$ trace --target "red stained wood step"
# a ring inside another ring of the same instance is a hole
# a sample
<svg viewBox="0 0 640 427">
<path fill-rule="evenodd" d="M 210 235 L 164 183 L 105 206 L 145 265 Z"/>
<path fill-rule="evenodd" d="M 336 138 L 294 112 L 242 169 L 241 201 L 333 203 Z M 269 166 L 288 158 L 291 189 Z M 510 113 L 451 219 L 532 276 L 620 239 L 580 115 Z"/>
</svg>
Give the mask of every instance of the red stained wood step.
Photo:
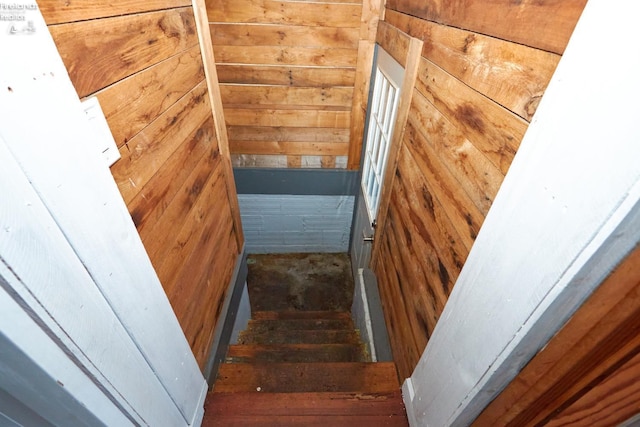
<svg viewBox="0 0 640 427">
<path fill-rule="evenodd" d="M 239 336 L 238 341 L 239 344 L 336 344 L 357 344 L 361 342 L 359 335 L 355 330 L 286 330 L 282 330 L 263 332 L 256 332 L 249 330 L 242 331 Z"/>
<path fill-rule="evenodd" d="M 205 404 L 204 427 L 217 426 L 344 426 L 409 426 L 400 390 L 387 393 L 210 393 Z"/>
<path fill-rule="evenodd" d="M 326 392 L 351 392 L 372 393 L 397 391 L 400 387 L 397 377 L 395 364 L 391 362 L 373 363 L 341 363 L 298 363 L 222 364 L 213 391 L 218 392 L 264 392 L 269 393 Z"/>
</svg>

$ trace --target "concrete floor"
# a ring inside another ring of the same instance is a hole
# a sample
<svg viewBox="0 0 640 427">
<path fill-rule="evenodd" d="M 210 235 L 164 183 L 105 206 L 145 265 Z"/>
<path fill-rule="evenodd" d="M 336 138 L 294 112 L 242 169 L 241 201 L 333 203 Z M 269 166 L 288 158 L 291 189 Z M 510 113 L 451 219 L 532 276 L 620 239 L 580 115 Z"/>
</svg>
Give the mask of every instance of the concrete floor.
<svg viewBox="0 0 640 427">
<path fill-rule="evenodd" d="M 264 254 L 248 256 L 248 289 L 252 312 L 259 311 L 350 311 L 352 302 L 354 288 L 349 257 L 346 253 L 302 253 L 300 254 Z"/>
</svg>

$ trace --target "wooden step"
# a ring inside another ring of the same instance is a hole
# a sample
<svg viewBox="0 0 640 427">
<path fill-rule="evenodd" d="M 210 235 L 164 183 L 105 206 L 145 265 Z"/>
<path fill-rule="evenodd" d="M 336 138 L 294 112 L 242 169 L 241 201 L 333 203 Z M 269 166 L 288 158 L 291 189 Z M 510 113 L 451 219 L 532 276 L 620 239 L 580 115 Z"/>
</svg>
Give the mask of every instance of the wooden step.
<svg viewBox="0 0 640 427">
<path fill-rule="evenodd" d="M 319 330 L 323 329 L 327 330 L 354 329 L 353 323 L 351 319 L 292 319 L 256 320 L 250 320 L 248 323 L 247 329 L 252 331 L 259 332 L 286 330 Z"/>
<path fill-rule="evenodd" d="M 344 311 L 297 311 L 291 310 L 289 311 L 253 311 L 251 317 L 255 320 L 277 320 L 300 319 L 351 319 L 351 315 L 350 312 Z"/>
<path fill-rule="evenodd" d="M 238 344 L 336 344 L 358 344 L 361 342 L 358 333 L 353 330 L 286 330 L 263 332 L 255 332 L 248 330 L 240 332 L 238 339 Z"/>
<path fill-rule="evenodd" d="M 288 426 L 366 426 L 370 427 L 385 426 L 409 426 L 400 390 L 388 393 L 342 393 L 338 392 L 328 393 L 208 393 L 202 427 L 221 426 L 271 426 L 275 425 Z"/>
<path fill-rule="evenodd" d="M 400 386 L 398 382 L 395 365 L 391 362 L 367 363 L 340 363 L 288 363 L 222 364 L 214 388 L 214 392 L 260 392 L 275 393 L 312 392 L 353 392 L 372 393 L 397 391 Z"/>
<path fill-rule="evenodd" d="M 351 344 L 278 344 L 276 345 L 233 345 L 229 347 L 226 359 L 226 363 L 282 362 L 363 362 L 367 361 L 363 344 L 356 345 Z"/>
</svg>

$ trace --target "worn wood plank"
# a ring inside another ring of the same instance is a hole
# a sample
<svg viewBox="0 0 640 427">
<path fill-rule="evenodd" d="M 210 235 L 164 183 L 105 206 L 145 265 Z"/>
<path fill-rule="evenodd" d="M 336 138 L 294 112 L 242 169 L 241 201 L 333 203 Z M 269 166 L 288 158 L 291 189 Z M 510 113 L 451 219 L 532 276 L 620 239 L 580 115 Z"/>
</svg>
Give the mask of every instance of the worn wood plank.
<svg viewBox="0 0 640 427">
<path fill-rule="evenodd" d="M 527 128 L 527 122 L 513 113 L 470 88 L 428 60 L 422 58 L 416 87 L 447 119 L 453 122 L 477 148 L 481 150 L 502 172 L 506 173 L 517 150 Z"/>
<path fill-rule="evenodd" d="M 225 115 L 228 125 L 233 126 L 265 126 L 288 127 L 322 127 L 347 128 L 350 120 L 350 111 L 311 110 L 299 111 L 274 109 L 270 108 L 266 109 L 238 108 L 225 108 Z"/>
<path fill-rule="evenodd" d="M 207 6 L 207 13 L 211 22 L 232 23 L 244 22 L 249 23 L 282 24 L 310 26 L 337 27 L 359 28 L 360 24 L 360 16 L 361 6 L 357 4 L 350 4 L 307 2 L 287 2 L 286 7 L 282 7 L 282 3 L 278 1 L 266 0 L 221 0 L 214 2 L 210 2 Z"/>
<path fill-rule="evenodd" d="M 226 85 L 219 86 L 224 104 L 277 105 L 282 104 L 292 106 L 300 105 L 315 106 L 324 106 L 351 107 L 351 103 L 353 92 L 353 88 L 343 87 L 319 88 L 300 88 L 294 87 L 260 86 Z"/>
<path fill-rule="evenodd" d="M 347 415 L 353 416 L 370 415 L 385 415 L 389 417 L 396 415 L 404 416 L 404 407 L 402 403 L 402 397 L 399 391 L 385 393 L 347 393 L 343 392 L 317 393 L 212 393 L 207 397 L 205 413 L 210 417 L 214 418 L 239 412 L 248 415 L 270 414 L 276 416 Z M 247 401 L 251 401 L 252 405 L 247 405 Z"/>
<path fill-rule="evenodd" d="M 349 312 L 339 311 L 254 311 L 252 314 L 252 319 L 257 320 L 272 320 L 309 319 L 337 319 L 348 320 L 352 318 Z"/>
<path fill-rule="evenodd" d="M 527 46 L 424 20 L 390 10 L 388 10 L 385 19 L 388 23 L 413 36 L 425 40 L 423 55 L 431 61 L 479 92 L 527 120 L 530 121 L 558 63 L 560 55 L 533 48 Z"/>
<path fill-rule="evenodd" d="M 120 147 L 153 121 L 159 115 L 172 105 L 204 79 L 204 73 L 199 48 L 195 46 L 182 53 L 169 58 L 157 64 L 107 87 L 103 90 L 96 93 L 117 145 Z M 172 76 L 171 80 L 166 78 Z"/>
<path fill-rule="evenodd" d="M 229 126 L 228 130 L 230 140 L 235 141 L 279 141 L 302 142 L 316 142 L 349 143 L 349 130 L 341 128 L 301 127 L 285 127 L 277 126 L 273 127 L 261 126 Z"/>
<path fill-rule="evenodd" d="M 183 219 L 181 226 L 177 227 L 174 232 L 169 238 L 162 241 L 150 240 L 147 245 L 149 255 L 168 295 L 172 295 L 177 278 L 181 272 L 181 266 L 197 245 L 200 236 L 208 230 L 207 226 L 222 215 L 222 210 L 214 210 L 210 208 L 215 200 L 224 200 L 224 193 L 220 191 L 221 187 L 220 183 L 224 180 L 221 167 L 211 172 L 200 193 L 190 207 L 189 211 Z"/>
<path fill-rule="evenodd" d="M 212 40 L 213 45 L 234 46 L 297 46 L 352 49 L 356 49 L 358 44 L 358 29 L 354 28 L 318 27 L 287 25 L 262 25 L 238 23 L 230 24 L 214 23 L 210 25 Z"/>
<path fill-rule="evenodd" d="M 640 263 L 640 249 L 636 248 L 626 260 L 611 274 L 549 343 L 529 363 L 516 378 L 483 412 L 475 422 L 475 426 L 504 425 L 534 425 L 542 421 L 550 421 L 559 412 L 571 406 L 567 405 L 582 396 L 589 401 L 589 396 L 585 394 L 615 372 L 640 351 L 640 274 L 637 267 Z M 630 388 L 621 394 L 637 401 L 640 392 L 628 376 L 622 384 Z M 615 406 L 608 409 L 591 400 L 597 409 L 590 405 L 593 416 L 606 416 Z M 604 389 L 612 393 L 609 398 L 614 399 L 613 394 L 616 389 L 609 389 L 603 384 Z M 628 373 L 637 371 L 637 365 L 632 364 Z M 602 391 L 595 390 L 594 394 L 603 399 Z M 610 385 L 620 385 L 617 379 L 613 379 Z"/>
<path fill-rule="evenodd" d="M 415 129 L 419 129 L 436 154 L 437 158 L 432 160 L 443 164 L 456 178 L 458 183 L 484 216 L 487 214 L 503 180 L 504 176 L 500 170 L 479 150 L 465 137 L 461 131 L 448 120 L 419 92 L 415 91 L 412 101 L 412 107 L 410 119 Z"/>
<path fill-rule="evenodd" d="M 219 210 L 218 215 L 214 217 L 206 224 L 194 249 L 184 263 L 173 287 L 170 297 L 181 316 L 178 317 L 187 331 L 186 337 L 202 370 L 206 365 L 211 347 L 211 343 L 233 272 L 238 251 L 230 208 L 227 206 Z M 225 196 L 226 190 L 225 182 L 220 181 L 212 199 Z M 211 277 L 217 277 L 216 283 L 212 281 Z M 198 278 L 195 282 L 193 276 Z"/>
<path fill-rule="evenodd" d="M 194 130 L 190 136 L 162 165 L 150 180 L 128 204 L 129 211 L 143 242 L 158 238 L 158 232 L 153 231 L 157 225 L 160 230 L 167 230 L 179 223 L 185 212 L 184 208 L 190 204 L 184 201 L 192 199 L 198 194 L 202 184 L 212 169 L 216 167 L 219 155 L 216 143 L 212 120 L 208 120 L 199 128 Z"/>
<path fill-rule="evenodd" d="M 187 138 L 196 129 L 204 122 L 211 111 L 206 93 L 206 84 L 204 81 L 162 114 L 152 123 L 119 150 L 123 157 L 110 169 L 125 201 L 129 202 L 156 173 L 158 169 Z"/>
<path fill-rule="evenodd" d="M 409 377 L 418 361 L 429 336 L 424 336 L 422 340 L 416 341 L 412 332 L 408 314 L 411 309 L 410 302 L 402 296 L 405 291 L 401 284 L 401 279 L 394 265 L 392 248 L 396 248 L 392 233 L 388 232 L 383 235 L 384 242 L 381 249 L 382 258 L 385 262 L 376 264 L 375 270 L 379 281 L 379 287 L 382 299 L 383 310 L 394 360 L 397 366 L 399 379 L 403 380 Z M 387 225 L 390 229 L 393 216 Z"/>
<path fill-rule="evenodd" d="M 172 234 L 166 231 L 178 227 L 184 223 L 188 214 L 204 190 L 204 186 L 212 172 L 219 166 L 220 158 L 217 150 L 205 146 L 200 159 L 194 159 L 190 162 L 197 161 L 191 169 L 187 169 L 186 173 L 175 176 L 178 183 L 182 175 L 188 175 L 182 180 L 179 190 L 174 192 L 172 185 L 164 181 L 164 177 L 154 178 L 139 194 L 134 200 L 147 198 L 150 203 L 157 202 L 138 226 L 139 233 L 152 260 L 156 260 L 156 254 L 171 241 Z M 132 203 L 132 217 L 138 219 L 147 212 L 141 209 L 146 206 L 140 203 L 134 206 Z M 166 189 L 166 198 L 154 201 L 154 190 L 157 185 L 162 190 Z"/>
<path fill-rule="evenodd" d="M 353 86 L 355 79 L 355 68 L 333 67 L 284 66 L 272 65 L 263 66 L 252 64 L 226 64 L 218 63 L 217 66 L 220 83 L 279 85 L 285 86 L 308 87 Z"/>
<path fill-rule="evenodd" d="M 316 391 L 320 390 L 330 392 L 363 392 L 368 393 L 396 391 L 399 387 L 395 365 L 390 362 L 368 363 L 338 362 L 336 363 L 279 363 L 257 364 L 223 364 L 220 369 L 219 375 L 214 388 L 214 392 L 241 392 L 256 391 L 257 386 L 264 392 L 295 392 Z"/>
<path fill-rule="evenodd" d="M 334 156 L 347 155 L 349 146 L 348 143 L 340 142 L 313 142 L 291 141 L 240 141 L 230 140 L 231 152 L 235 154 L 243 153 L 244 154 L 274 154 L 293 155 L 297 156 L 302 155 L 313 155 Z"/>
<path fill-rule="evenodd" d="M 545 426 L 556 427 L 570 425 L 578 427 L 601 426 L 617 426 L 638 413 L 640 406 L 640 353 L 622 366 L 566 409 L 551 419 Z"/>
<path fill-rule="evenodd" d="M 378 30 L 376 36 L 376 42 L 400 64 L 404 67 L 406 66 L 410 40 L 410 35 L 384 21 L 381 21 L 378 26 Z"/>
<path fill-rule="evenodd" d="M 71 2 L 56 0 L 39 0 L 38 6 L 48 26 L 49 25 L 79 21 L 86 21 L 99 18 L 103 18 L 172 8 L 177 8 L 190 5 L 190 1 L 186 0 L 180 0 L 176 1 L 168 0 L 153 0 L 149 1 L 135 0 L 117 0 L 106 3 L 98 0 L 75 0 Z"/>
<path fill-rule="evenodd" d="M 83 97 L 193 46 L 198 44 L 193 13 L 190 7 L 155 12 L 50 26 L 49 28 L 74 85 L 79 96 Z"/>
<path fill-rule="evenodd" d="M 432 196 L 439 201 L 444 213 L 457 232 L 458 242 L 463 245 L 467 252 L 470 251 L 484 219 L 484 216 L 461 188 L 456 178 L 451 173 L 438 159 L 437 155 L 420 131 L 419 124 L 411 120 L 407 126 L 405 145 L 411 154 L 415 164 L 430 186 Z"/>
<path fill-rule="evenodd" d="M 542 2 L 535 1 L 515 2 L 506 2 L 499 0 L 490 0 L 479 2 L 472 0 L 451 1 L 441 0 L 389 0 L 386 5 L 387 9 L 398 11 L 424 19 L 514 42 L 559 54 L 563 53 L 570 36 L 585 5 L 587 0 L 553 0 Z"/>
<path fill-rule="evenodd" d="M 259 345 L 230 345 L 226 358 L 226 363 L 286 362 L 365 362 L 364 351 L 364 345 L 336 344 L 293 344 Z"/>
<path fill-rule="evenodd" d="M 247 416 L 241 415 L 227 415 L 217 420 L 212 420 L 210 424 L 202 424 L 206 427 L 211 426 L 238 427 L 258 427 L 268 425 L 287 427 L 288 426 L 295 427 L 299 426 L 318 427 L 324 427 L 328 425 L 336 427 L 366 426 L 377 427 L 381 427 L 385 426 L 394 427 L 408 426 L 406 417 L 377 415 L 329 415 L 325 416 L 319 415 L 306 416 L 284 415 L 251 415 Z"/>
<path fill-rule="evenodd" d="M 227 132 L 220 89 L 208 20 L 207 7 L 204 0 L 193 0 L 193 10 L 203 62 L 208 89 L 208 93 L 215 125 L 219 148 L 222 156 L 227 194 L 227 199 L 231 212 L 234 228 L 233 232 L 236 238 L 236 249 L 240 250 L 244 244 L 244 236 L 233 172 Z"/>
<path fill-rule="evenodd" d="M 249 64 L 302 65 L 337 67 L 355 67 L 356 63 L 356 50 L 349 48 L 315 47 L 295 46 L 243 46 L 241 49 L 236 46 L 214 45 L 214 52 L 218 63 Z"/>
</svg>

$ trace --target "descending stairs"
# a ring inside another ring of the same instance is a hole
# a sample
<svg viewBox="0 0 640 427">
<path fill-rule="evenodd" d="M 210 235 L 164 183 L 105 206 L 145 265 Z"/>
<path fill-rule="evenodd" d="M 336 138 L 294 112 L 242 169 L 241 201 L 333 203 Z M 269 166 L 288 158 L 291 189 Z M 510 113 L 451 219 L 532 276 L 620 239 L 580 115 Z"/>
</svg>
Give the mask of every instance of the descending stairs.
<svg viewBox="0 0 640 427">
<path fill-rule="evenodd" d="M 221 366 L 217 380 L 206 401 L 203 426 L 408 426 L 395 366 L 392 362 L 376 363 L 367 362 L 363 345 L 348 312 L 332 311 L 260 311 L 254 313 L 246 330 L 241 333 L 238 344 L 230 346 L 225 363 Z"/>
</svg>

